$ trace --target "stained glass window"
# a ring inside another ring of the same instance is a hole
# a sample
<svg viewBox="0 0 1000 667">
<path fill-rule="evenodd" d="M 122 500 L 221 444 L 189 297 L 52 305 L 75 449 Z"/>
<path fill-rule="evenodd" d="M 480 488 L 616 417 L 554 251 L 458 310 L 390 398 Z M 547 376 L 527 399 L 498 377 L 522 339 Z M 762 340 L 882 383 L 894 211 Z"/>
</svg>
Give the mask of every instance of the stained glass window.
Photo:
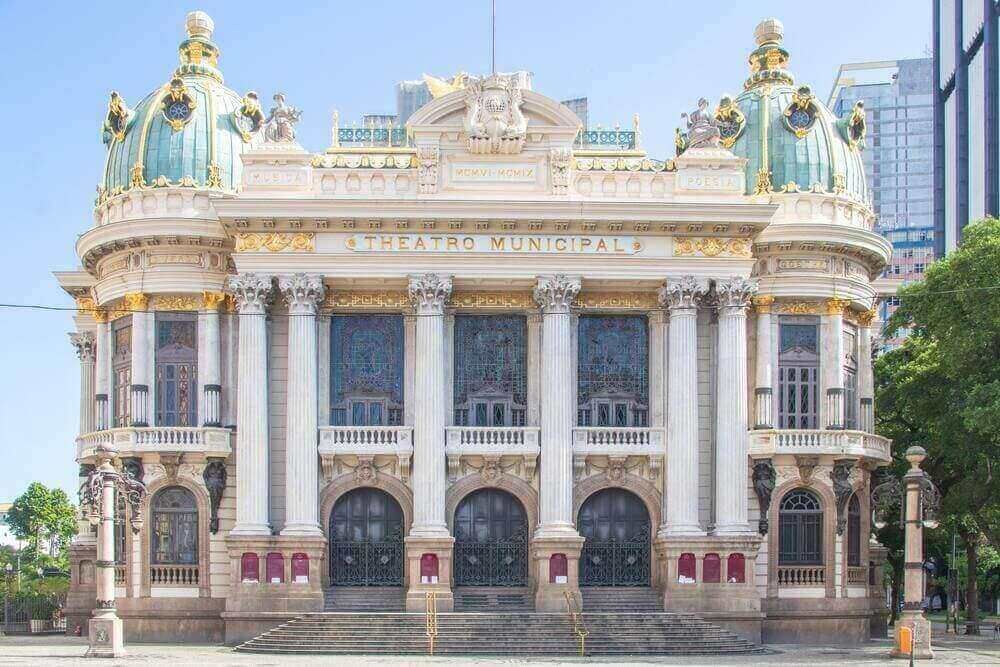
<svg viewBox="0 0 1000 667">
<path fill-rule="evenodd" d="M 402 423 L 403 401 L 403 374 L 404 342 L 403 319 L 401 315 L 336 315 L 331 318 L 331 425 L 398 425 Z"/>
<path fill-rule="evenodd" d="M 843 343 L 845 356 L 843 368 L 844 380 L 844 403 L 845 419 L 844 423 L 846 429 L 858 429 L 858 410 L 859 412 L 857 385 L 858 364 L 857 351 L 857 337 L 855 328 L 851 327 L 845 329 L 843 333 Z"/>
<path fill-rule="evenodd" d="M 151 559 L 153 564 L 198 564 L 198 511 L 194 495 L 185 488 L 174 486 L 162 490 L 154 496 L 152 504 L 152 520 Z"/>
<path fill-rule="evenodd" d="M 184 313 L 163 313 L 156 316 L 156 424 L 163 426 L 197 426 L 197 315 Z"/>
<path fill-rule="evenodd" d="M 778 401 L 779 409 L 779 428 L 794 429 L 816 429 L 818 424 L 819 388 L 819 359 L 818 324 L 814 322 L 800 322 L 793 320 L 780 322 L 779 333 Z"/>
<path fill-rule="evenodd" d="M 525 420 L 527 383 L 526 376 L 526 319 L 522 316 L 494 315 L 456 315 L 454 330 L 454 393 L 455 421 L 457 425 L 488 426 L 524 426 Z"/>
<path fill-rule="evenodd" d="M 851 496 L 848 507 L 848 524 L 847 528 L 848 536 L 848 566 L 855 567 L 860 566 L 861 562 L 861 521 L 860 502 L 856 493 Z"/>
<path fill-rule="evenodd" d="M 112 381 L 113 423 L 115 427 L 126 427 L 131 425 L 130 408 L 131 362 L 131 316 L 126 316 L 115 321 L 112 330 Z"/>
<path fill-rule="evenodd" d="M 647 319 L 643 316 L 580 316 L 578 328 L 578 425 L 583 426 L 643 427 L 648 425 L 648 332 Z"/>
<path fill-rule="evenodd" d="M 803 489 L 796 489 L 787 494 L 782 500 L 779 510 L 779 564 L 790 565 L 819 565 L 823 563 L 822 542 L 823 511 L 818 498 L 810 491 Z"/>
</svg>

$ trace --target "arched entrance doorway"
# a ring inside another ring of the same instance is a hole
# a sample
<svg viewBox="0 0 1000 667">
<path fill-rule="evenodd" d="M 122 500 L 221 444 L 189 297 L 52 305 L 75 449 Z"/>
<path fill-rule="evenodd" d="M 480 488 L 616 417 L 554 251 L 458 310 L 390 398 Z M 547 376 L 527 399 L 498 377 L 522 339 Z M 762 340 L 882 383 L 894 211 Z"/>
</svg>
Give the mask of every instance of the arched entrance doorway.
<svg viewBox="0 0 1000 667">
<path fill-rule="evenodd" d="M 583 504 L 578 515 L 578 530 L 585 540 L 581 555 L 579 580 L 580 586 L 648 586 L 650 582 L 650 522 L 648 512 L 643 501 L 636 495 L 621 488 L 609 488 L 593 493 Z"/>
<path fill-rule="evenodd" d="M 455 577 L 455 586 L 486 586 L 511 587 L 527 585 L 527 536 L 528 526 L 525 511 L 518 499 L 506 491 L 490 488 L 475 491 L 463 498 L 456 509 L 454 520 L 455 543 L 454 547 Z"/>
<path fill-rule="evenodd" d="M 403 514 L 399 504 L 392 496 L 382 490 L 371 488 L 360 488 L 347 493 L 337 500 L 330 515 L 329 526 L 330 550 L 330 581 L 332 586 L 401 586 L 403 582 Z"/>
</svg>

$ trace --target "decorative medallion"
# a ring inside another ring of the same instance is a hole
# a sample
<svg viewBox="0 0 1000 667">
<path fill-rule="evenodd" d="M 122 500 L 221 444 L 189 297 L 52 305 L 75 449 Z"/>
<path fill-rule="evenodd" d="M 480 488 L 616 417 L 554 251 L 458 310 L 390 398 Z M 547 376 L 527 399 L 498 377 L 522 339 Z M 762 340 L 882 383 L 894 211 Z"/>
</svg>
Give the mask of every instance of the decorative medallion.
<svg viewBox="0 0 1000 667">
<path fill-rule="evenodd" d="M 787 129 L 792 132 L 799 138 L 805 137 L 814 126 L 818 116 L 818 106 L 809 86 L 802 85 L 792 95 L 792 101 L 784 111 L 782 118 Z"/>
<path fill-rule="evenodd" d="M 251 90 L 244 95 L 241 107 L 231 113 L 231 120 L 234 127 L 240 134 L 244 143 L 249 143 L 264 124 L 264 115 L 260 106 L 257 93 Z"/>
<path fill-rule="evenodd" d="M 169 124 L 173 131 L 180 131 L 192 117 L 196 102 L 180 77 L 174 77 L 168 85 L 168 93 L 164 98 L 161 106 L 164 119 Z"/>
<path fill-rule="evenodd" d="M 724 148 L 731 149 L 746 127 L 746 117 L 739 109 L 731 96 L 725 95 L 721 99 L 715 113 L 715 117 L 721 136 L 720 143 Z"/>
<path fill-rule="evenodd" d="M 235 252 L 252 252 L 264 250 L 274 252 L 288 251 L 293 252 L 315 252 L 315 233 L 302 233 L 293 234 L 279 233 L 240 233 L 236 235 Z"/>
<path fill-rule="evenodd" d="M 522 92 L 517 82 L 509 77 L 494 75 L 484 78 L 470 77 L 467 82 L 465 95 L 466 111 L 464 126 L 470 154 L 520 154 L 526 137 L 527 120 L 521 110 Z"/>
<path fill-rule="evenodd" d="M 122 141 L 134 117 L 134 112 L 128 108 L 123 98 L 115 91 L 111 91 L 106 118 L 103 125 L 103 140 L 105 144 L 109 143 L 113 140 Z"/>
</svg>

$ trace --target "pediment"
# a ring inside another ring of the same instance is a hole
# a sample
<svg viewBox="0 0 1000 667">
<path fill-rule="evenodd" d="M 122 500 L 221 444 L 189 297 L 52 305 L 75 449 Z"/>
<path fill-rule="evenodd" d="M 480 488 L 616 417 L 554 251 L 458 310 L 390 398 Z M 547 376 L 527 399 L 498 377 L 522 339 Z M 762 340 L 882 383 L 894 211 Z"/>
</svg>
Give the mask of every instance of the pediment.
<svg viewBox="0 0 1000 667">
<path fill-rule="evenodd" d="M 464 88 L 431 101 L 413 114 L 406 124 L 414 131 L 440 129 L 451 131 L 461 128 L 466 109 L 466 92 Z M 548 130 L 558 130 L 571 131 L 574 135 L 580 129 L 580 120 L 573 111 L 563 104 L 551 98 L 531 90 L 522 90 L 523 104 L 521 108 L 530 126 L 543 127 Z"/>
</svg>

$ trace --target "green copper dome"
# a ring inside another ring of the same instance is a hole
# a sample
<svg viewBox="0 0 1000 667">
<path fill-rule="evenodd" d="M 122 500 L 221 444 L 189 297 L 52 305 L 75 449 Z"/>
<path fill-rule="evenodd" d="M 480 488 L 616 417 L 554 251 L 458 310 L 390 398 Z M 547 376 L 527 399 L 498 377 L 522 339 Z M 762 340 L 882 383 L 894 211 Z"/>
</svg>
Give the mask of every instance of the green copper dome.
<svg viewBox="0 0 1000 667">
<path fill-rule="evenodd" d="M 747 158 L 746 179 L 749 194 L 796 191 L 823 191 L 844 195 L 868 203 L 868 193 L 861 153 L 864 143 L 865 124 L 863 108 L 859 105 L 845 118 L 839 119 L 814 95 L 808 86 L 796 86 L 791 73 L 787 71 L 788 52 L 781 47 L 783 26 L 776 19 L 767 19 L 754 30 L 758 47 L 749 57 L 751 75 L 744 84 L 744 92 L 733 100 L 724 97 L 716 114 L 723 136 L 723 143 L 739 156 Z"/>
<path fill-rule="evenodd" d="M 168 82 L 142 99 L 132 110 L 116 92 L 112 92 L 102 135 L 108 149 L 99 201 L 134 188 L 174 186 L 234 190 L 241 181 L 241 153 L 251 145 L 262 121 L 256 94 L 251 92 L 242 98 L 223 84 L 223 78 L 217 67 L 219 49 L 211 40 L 213 21 L 203 12 L 191 12 L 186 21 L 188 36 L 179 46 L 181 64 Z"/>
</svg>

